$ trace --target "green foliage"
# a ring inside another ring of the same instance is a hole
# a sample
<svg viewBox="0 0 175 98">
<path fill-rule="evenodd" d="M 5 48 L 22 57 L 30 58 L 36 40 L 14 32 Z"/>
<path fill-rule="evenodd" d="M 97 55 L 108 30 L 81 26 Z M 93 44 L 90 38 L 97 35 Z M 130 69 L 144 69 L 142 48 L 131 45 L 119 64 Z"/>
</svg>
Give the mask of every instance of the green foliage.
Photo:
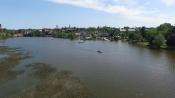
<svg viewBox="0 0 175 98">
<path fill-rule="evenodd" d="M 137 29 L 136 32 L 130 32 L 128 36 L 128 40 L 131 42 L 140 43 L 148 43 L 146 44 L 153 48 L 162 48 L 162 47 L 167 45 L 165 43 L 167 38 L 169 38 L 168 43 L 169 43 L 173 44 L 171 42 L 173 41 L 173 37 L 169 37 L 171 36 L 174 35 L 169 32 L 175 32 L 175 27 L 173 30 L 172 26 L 173 27 L 172 25 L 168 23 L 163 23 L 165 24 L 161 24 L 159 27 L 155 28 L 150 28 L 142 27 Z"/>
<path fill-rule="evenodd" d="M 152 43 L 152 42 L 154 39 L 156 35 L 157 37 L 158 33 L 156 28 L 151 28 L 148 30 L 147 31 L 145 35 L 145 40 L 149 42 L 151 45 Z"/>
<path fill-rule="evenodd" d="M 168 38 L 167 43 L 167 45 L 172 48 L 172 47 L 175 48 L 175 34 L 173 34 Z"/>
<path fill-rule="evenodd" d="M 10 33 L 0 32 L 0 40 L 5 39 L 6 39 L 12 36 Z"/>
<path fill-rule="evenodd" d="M 60 38 L 70 38 L 72 40 L 76 38 L 75 33 L 71 32 L 54 32 L 53 37 Z"/>
<path fill-rule="evenodd" d="M 78 28 L 69 28 L 55 29 L 41 30 L 43 31 L 31 29 L 27 31 L 28 30 L 17 30 L 19 31 L 4 29 L 4 30 L 0 32 L 0 39 L 5 39 L 9 37 L 13 36 L 13 34 L 24 34 L 24 36 L 29 36 L 34 37 L 32 36 L 41 37 L 50 36 L 58 38 L 68 38 L 73 40 L 74 39 L 80 37 L 78 38 L 89 39 L 103 39 L 104 37 L 110 40 L 127 40 L 130 42 L 138 43 L 140 44 L 145 43 L 152 47 L 161 48 L 162 44 L 163 45 L 171 47 L 175 47 L 175 26 L 173 26 L 169 23 L 165 23 L 163 24 L 162 24 L 156 28 L 151 28 L 141 27 L 135 28 L 135 31 L 131 31 L 130 28 L 131 27 L 124 27 L 124 30 L 122 31 L 121 32 L 119 28 L 106 27 L 108 26 L 100 27 Z M 26 31 L 30 33 L 28 33 L 26 35 Z M 76 33 L 79 33 L 77 36 Z"/>
<path fill-rule="evenodd" d="M 75 33 L 71 32 L 68 33 L 68 38 L 70 38 L 72 40 L 76 38 Z"/>
<path fill-rule="evenodd" d="M 157 31 L 164 36 L 165 36 L 166 39 L 171 32 L 173 27 L 170 23 L 163 23 L 165 24 L 161 24 L 161 25 L 157 27 Z"/>
<path fill-rule="evenodd" d="M 130 33 L 129 34 L 129 40 L 133 42 L 140 41 L 142 40 L 142 37 L 140 33 L 136 32 L 132 32 Z"/>
<path fill-rule="evenodd" d="M 42 36 L 41 32 L 38 30 L 34 30 L 31 32 L 31 36 L 39 37 Z"/>
<path fill-rule="evenodd" d="M 175 28 L 174 26 L 171 33 L 169 33 L 167 40 L 167 45 L 172 48 L 172 47 L 175 48 Z"/>
<path fill-rule="evenodd" d="M 156 36 L 155 36 L 153 41 L 152 39 L 151 47 L 155 48 L 159 48 L 165 44 L 165 39 L 163 35 L 161 34 L 160 34 Z"/>
<path fill-rule="evenodd" d="M 144 38 L 146 38 L 146 27 L 142 27 L 140 30 L 141 36 Z"/>
</svg>

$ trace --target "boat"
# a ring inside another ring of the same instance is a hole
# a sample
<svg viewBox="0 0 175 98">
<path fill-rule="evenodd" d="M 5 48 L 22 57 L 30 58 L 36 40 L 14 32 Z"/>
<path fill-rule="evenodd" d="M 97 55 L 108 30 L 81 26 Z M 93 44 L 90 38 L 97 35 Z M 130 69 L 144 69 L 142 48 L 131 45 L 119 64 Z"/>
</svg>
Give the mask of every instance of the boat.
<svg viewBox="0 0 175 98">
<path fill-rule="evenodd" d="M 97 53 L 104 53 L 102 51 L 98 50 Z"/>
<path fill-rule="evenodd" d="M 103 38 L 103 40 L 107 41 L 111 41 L 109 39 L 105 38 Z"/>
<path fill-rule="evenodd" d="M 80 40 L 77 42 L 80 44 L 85 42 L 86 41 Z"/>
</svg>

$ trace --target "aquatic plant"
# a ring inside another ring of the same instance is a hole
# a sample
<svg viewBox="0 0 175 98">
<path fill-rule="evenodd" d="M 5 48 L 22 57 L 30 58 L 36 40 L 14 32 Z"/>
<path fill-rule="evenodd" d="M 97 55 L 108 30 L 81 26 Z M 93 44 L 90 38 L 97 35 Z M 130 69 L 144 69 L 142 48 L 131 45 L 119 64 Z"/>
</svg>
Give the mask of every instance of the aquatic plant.
<svg viewBox="0 0 175 98">
<path fill-rule="evenodd" d="M 32 87 L 28 89 L 26 89 L 22 91 L 16 95 L 9 98 L 93 98 L 92 95 L 85 86 L 81 83 L 79 79 L 74 76 L 73 75 L 71 72 L 67 71 L 61 71 L 59 72 L 57 71 L 49 65 L 41 63 L 35 63 L 37 64 L 32 64 L 26 65 L 27 68 L 31 68 L 32 72 L 32 76 L 33 76 L 38 79 L 38 83 Z"/>
<path fill-rule="evenodd" d="M 16 49 L 7 47 L 5 46 L 0 46 L 0 55 L 6 55 L 6 56 L 0 59 L 0 85 L 10 80 L 15 79 L 18 75 L 23 73 L 25 71 L 21 70 L 17 70 L 15 69 L 16 65 L 18 65 L 19 64 L 21 60 L 28 58 L 29 56 L 22 52 Z"/>
</svg>

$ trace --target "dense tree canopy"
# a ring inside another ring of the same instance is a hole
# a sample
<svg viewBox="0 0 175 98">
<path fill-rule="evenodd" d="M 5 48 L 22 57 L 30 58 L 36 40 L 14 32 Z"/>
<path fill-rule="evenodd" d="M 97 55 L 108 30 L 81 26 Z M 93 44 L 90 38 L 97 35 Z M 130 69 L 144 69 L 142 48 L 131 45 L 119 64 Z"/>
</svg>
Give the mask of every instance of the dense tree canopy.
<svg viewBox="0 0 175 98">
<path fill-rule="evenodd" d="M 175 49 L 175 28 L 174 26 L 171 32 L 168 36 L 167 41 L 167 45 L 170 47 L 174 47 Z"/>
</svg>

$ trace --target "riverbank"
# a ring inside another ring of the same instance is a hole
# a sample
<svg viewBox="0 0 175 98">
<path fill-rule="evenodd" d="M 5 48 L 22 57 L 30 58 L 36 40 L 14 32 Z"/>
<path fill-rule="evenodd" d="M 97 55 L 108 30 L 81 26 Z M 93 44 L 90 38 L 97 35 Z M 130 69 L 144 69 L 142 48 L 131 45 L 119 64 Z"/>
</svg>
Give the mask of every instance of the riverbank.
<svg viewBox="0 0 175 98">
<path fill-rule="evenodd" d="M 146 48 L 153 49 L 157 49 L 170 50 L 170 49 L 173 50 L 175 48 L 171 48 L 169 47 L 165 44 L 161 45 L 160 47 L 152 46 L 151 46 L 149 42 L 145 41 L 125 41 L 128 42 L 130 44 L 141 47 Z"/>
<path fill-rule="evenodd" d="M 0 32 L 0 40 L 3 40 L 13 37 L 12 34 Z"/>
</svg>

